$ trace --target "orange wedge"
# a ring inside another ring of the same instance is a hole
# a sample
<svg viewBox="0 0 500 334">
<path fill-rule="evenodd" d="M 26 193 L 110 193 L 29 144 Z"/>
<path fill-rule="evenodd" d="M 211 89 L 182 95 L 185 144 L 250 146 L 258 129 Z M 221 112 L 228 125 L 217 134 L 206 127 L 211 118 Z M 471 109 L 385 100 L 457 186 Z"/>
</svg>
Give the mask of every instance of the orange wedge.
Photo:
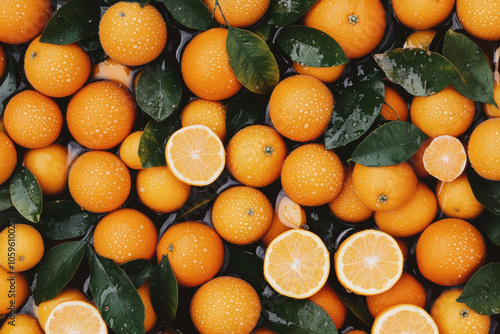
<svg viewBox="0 0 500 334">
<path fill-rule="evenodd" d="M 436 324 L 429 314 L 423 309 L 417 306 L 409 304 L 401 304 L 389 308 L 379 314 L 375 320 L 372 329 L 372 334 L 439 334 L 438 328 Z"/>
<path fill-rule="evenodd" d="M 66 301 L 58 304 L 51 312 L 45 324 L 45 334 L 72 334 L 76 333 L 83 334 L 107 334 L 107 327 L 100 314 L 97 308 L 89 303 L 82 301 Z"/>
<path fill-rule="evenodd" d="M 203 125 L 191 125 L 182 128 L 173 133 L 169 139 L 166 146 L 166 158 L 167 164 L 172 172 L 177 178 L 186 183 L 191 185 L 198 186 L 208 185 L 214 182 L 223 171 L 225 164 L 225 152 L 224 147 L 220 139 L 213 130 Z"/>
<path fill-rule="evenodd" d="M 286 226 L 293 228 L 299 228 L 306 224 L 306 215 L 304 210 L 301 205 L 297 203 L 288 197 L 282 189 L 277 197 L 276 204 L 276 211 L 281 222 Z"/>
<path fill-rule="evenodd" d="M 429 146 L 424 150 L 423 161 L 424 167 L 427 172 L 439 180 L 445 182 L 450 182 L 460 176 L 464 170 L 466 165 L 467 159 L 466 153 L 463 145 L 457 138 L 447 135 L 443 135 L 433 139 Z"/>
<path fill-rule="evenodd" d="M 387 233 L 376 230 L 365 230 L 356 233 L 347 238 L 340 246 L 335 255 L 335 269 L 339 282 L 347 289 L 357 294 L 366 296 L 379 294 L 388 290 L 398 281 L 402 273 L 403 267 L 403 256 L 396 240 Z"/>
<path fill-rule="evenodd" d="M 321 239 L 314 233 L 301 229 L 292 229 L 281 234 L 272 241 L 269 245 L 266 252 L 264 262 L 264 275 L 269 284 L 278 292 L 283 295 L 294 298 L 301 299 L 307 298 L 313 295 L 321 289 L 326 282 L 330 271 L 330 259 L 328 250 Z"/>
</svg>

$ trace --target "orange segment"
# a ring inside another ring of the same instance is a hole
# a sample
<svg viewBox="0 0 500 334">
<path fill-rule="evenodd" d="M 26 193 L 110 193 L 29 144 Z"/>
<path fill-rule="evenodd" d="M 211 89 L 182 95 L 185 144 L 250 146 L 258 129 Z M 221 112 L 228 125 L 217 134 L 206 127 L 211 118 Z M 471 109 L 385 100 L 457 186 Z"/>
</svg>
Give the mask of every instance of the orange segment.
<svg viewBox="0 0 500 334">
<path fill-rule="evenodd" d="M 46 334 L 69 334 L 73 333 L 88 334 L 107 334 L 107 327 L 96 307 L 86 302 L 80 301 L 66 301 L 57 305 L 50 314 L 45 325 L 45 330 Z"/>
<path fill-rule="evenodd" d="M 434 321 L 428 313 L 423 308 L 408 304 L 400 304 L 386 310 L 377 316 L 372 328 L 372 334 L 440 334 Z"/>
<path fill-rule="evenodd" d="M 433 139 L 429 146 L 425 149 L 423 157 L 424 168 L 431 175 L 441 181 L 446 182 L 452 181 L 462 174 L 465 168 L 467 160 L 465 149 L 461 142 L 457 138 L 447 135 L 443 135 Z"/>
<path fill-rule="evenodd" d="M 174 175 L 182 181 L 188 184 L 198 186 L 202 186 L 210 184 L 215 181 L 222 172 L 225 165 L 225 152 L 224 147 L 220 139 L 214 132 L 214 131 L 203 125 L 191 125 L 177 130 L 169 139 L 166 146 L 166 157 L 167 163 Z"/>
<path fill-rule="evenodd" d="M 403 264 L 403 255 L 395 239 L 388 234 L 377 230 L 365 230 L 352 235 L 343 242 L 335 254 L 335 270 L 340 283 L 347 289 L 359 295 L 374 295 L 379 294 L 388 290 L 397 282 L 402 274 Z"/>
<path fill-rule="evenodd" d="M 291 228 L 300 228 L 306 224 L 306 215 L 304 210 L 301 205 L 300 205 L 288 197 L 282 189 L 277 197 L 276 204 L 276 210 L 278 214 L 279 220 L 285 225 Z"/>
<path fill-rule="evenodd" d="M 313 295 L 323 287 L 327 280 L 330 269 L 330 259 L 328 250 L 320 238 L 315 233 L 300 229 L 292 229 L 281 234 L 272 241 L 266 251 L 264 262 L 264 270 L 265 278 L 274 289 L 283 295 L 294 298 L 301 299 L 307 298 Z"/>
</svg>

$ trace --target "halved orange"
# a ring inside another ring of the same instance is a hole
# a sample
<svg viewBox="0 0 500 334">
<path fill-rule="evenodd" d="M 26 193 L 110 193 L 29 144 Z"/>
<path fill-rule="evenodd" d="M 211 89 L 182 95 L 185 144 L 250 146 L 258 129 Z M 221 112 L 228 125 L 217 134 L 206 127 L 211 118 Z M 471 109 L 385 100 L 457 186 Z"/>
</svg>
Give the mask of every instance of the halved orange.
<svg viewBox="0 0 500 334">
<path fill-rule="evenodd" d="M 387 233 L 377 230 L 370 229 L 358 232 L 352 235 L 342 242 L 339 248 L 335 254 L 335 269 L 338 280 L 345 288 L 357 294 L 366 296 L 379 294 L 388 290 L 399 280 L 403 270 L 403 255 L 395 239 Z"/>
<path fill-rule="evenodd" d="M 447 135 L 443 135 L 433 139 L 429 146 L 425 149 L 423 157 L 423 162 L 425 170 L 431 175 L 443 182 L 451 182 L 463 173 L 467 160 L 467 156 L 464 147 L 458 138 Z"/>
<path fill-rule="evenodd" d="M 82 301 L 73 300 L 71 301 L 65 301 L 60 303 L 53 309 L 49 315 L 44 328 L 46 334 L 70 334 L 74 333 L 87 334 L 107 334 L 107 327 L 98 310 L 98 309 L 89 303 Z"/>
<path fill-rule="evenodd" d="M 372 334 L 439 334 L 438 327 L 430 315 L 423 309 L 417 306 L 409 304 L 400 304 L 389 308 L 379 314 L 375 319 L 372 329 Z"/>
<path fill-rule="evenodd" d="M 304 210 L 301 205 L 297 203 L 288 197 L 282 189 L 277 197 L 276 204 L 276 211 L 278 215 L 280 221 L 285 225 L 291 228 L 300 228 L 306 224 L 306 214 Z"/>
<path fill-rule="evenodd" d="M 213 130 L 203 125 L 191 125 L 182 128 L 173 133 L 169 139 L 166 146 L 166 158 L 167 164 L 172 172 L 177 178 L 186 183 L 191 185 L 198 186 L 208 185 L 215 181 L 222 172 L 225 165 L 225 152 L 223 144 L 220 139 Z"/>
<path fill-rule="evenodd" d="M 264 262 L 264 274 L 266 279 L 273 288 L 281 294 L 290 297 L 300 299 L 308 298 L 320 290 L 326 282 L 330 271 L 330 258 L 328 250 L 322 240 L 315 233 L 301 229 L 292 229 L 281 234 L 272 241 L 269 245 L 266 252 Z"/>
</svg>

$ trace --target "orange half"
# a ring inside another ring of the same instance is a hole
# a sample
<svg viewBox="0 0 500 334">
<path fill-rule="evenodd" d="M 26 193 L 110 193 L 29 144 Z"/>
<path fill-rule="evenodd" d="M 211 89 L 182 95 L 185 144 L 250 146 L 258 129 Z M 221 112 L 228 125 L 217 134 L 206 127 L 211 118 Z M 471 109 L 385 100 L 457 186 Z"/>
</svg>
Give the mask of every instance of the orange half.
<svg viewBox="0 0 500 334">
<path fill-rule="evenodd" d="M 447 135 L 443 135 L 433 139 L 429 146 L 424 150 L 423 161 L 424 167 L 427 172 L 439 180 L 445 182 L 451 182 L 461 175 L 465 168 L 467 160 L 465 149 L 460 140 L 452 136 Z"/>
<path fill-rule="evenodd" d="M 71 334 L 75 333 L 84 334 L 107 334 L 107 328 L 97 308 L 89 303 L 82 301 L 66 301 L 58 304 L 50 313 L 45 325 L 45 334 Z"/>
<path fill-rule="evenodd" d="M 387 309 L 378 315 L 375 320 L 372 329 L 372 334 L 439 334 L 438 327 L 430 315 L 423 309 L 414 305 L 408 304 L 400 304 Z"/>
</svg>

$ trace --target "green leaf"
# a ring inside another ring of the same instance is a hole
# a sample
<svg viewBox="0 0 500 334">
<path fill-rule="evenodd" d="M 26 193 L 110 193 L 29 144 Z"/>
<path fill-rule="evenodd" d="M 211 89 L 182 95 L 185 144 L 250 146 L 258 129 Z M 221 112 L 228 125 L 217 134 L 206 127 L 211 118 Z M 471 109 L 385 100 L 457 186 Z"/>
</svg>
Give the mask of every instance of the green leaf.
<svg viewBox="0 0 500 334">
<path fill-rule="evenodd" d="M 355 162 L 368 167 L 377 167 L 393 165 L 401 163 L 409 159 L 417 151 L 424 140 L 428 138 L 419 128 L 410 123 L 402 121 L 392 121 L 383 125 L 372 132 L 357 146 L 352 155 L 351 159 Z"/>
<path fill-rule="evenodd" d="M 77 203 L 72 200 L 63 200 L 48 203 L 43 208 L 43 212 L 40 219 L 39 228 L 40 233 L 46 238 L 54 240 L 63 240 L 85 236 L 89 229 L 98 219 L 100 215 L 82 209 Z"/>
<path fill-rule="evenodd" d="M 226 46 L 229 58 L 229 63 L 237 79 L 249 90 L 255 93 L 266 95 L 270 93 L 277 84 L 279 80 L 279 70 L 278 65 L 274 56 L 267 45 L 259 36 L 246 30 L 229 27 L 228 36 L 226 42 Z"/>
<path fill-rule="evenodd" d="M 269 285 L 264 277 L 263 270 L 263 260 L 254 254 L 247 251 L 236 245 L 228 244 L 229 250 L 228 252 L 229 256 L 229 260 L 224 275 L 230 274 L 235 275 L 249 283 L 257 292 L 261 296 L 263 296 L 266 289 L 269 289 Z"/>
<path fill-rule="evenodd" d="M 10 185 L 10 191 L 12 204 L 23 217 L 32 222 L 38 223 L 42 210 L 43 198 L 41 189 L 34 175 L 24 166 L 20 166 L 16 170 L 11 178 Z"/>
<path fill-rule="evenodd" d="M 100 42 L 99 36 L 100 35 L 96 34 L 89 37 L 78 42 L 79 45 L 87 52 L 99 51 L 103 51 L 102 46 Z"/>
<path fill-rule="evenodd" d="M 324 136 L 325 138 L 325 145 L 327 149 L 333 149 L 347 144 L 361 137 L 371 126 L 379 114 L 384 100 L 385 90 L 380 74 L 376 71 L 375 73 L 363 76 L 354 81 L 352 85 L 339 90 L 338 94 L 331 118 Z"/>
<path fill-rule="evenodd" d="M 487 180 L 483 178 L 476 173 L 473 168 L 468 168 L 467 172 L 467 176 L 472 189 L 474 195 L 479 202 L 484 206 L 495 214 L 500 216 L 500 181 L 493 181 Z"/>
<path fill-rule="evenodd" d="M 13 207 L 11 208 L 1 212 L 0 217 L 0 227 L 9 225 L 9 223 L 24 224 L 29 224 L 30 222 L 25 218 Z"/>
<path fill-rule="evenodd" d="M 477 219 L 479 227 L 486 235 L 495 245 L 500 246 L 500 216 L 495 214 L 490 211 L 486 211 Z"/>
<path fill-rule="evenodd" d="M 144 259 L 139 259 L 135 260 L 131 260 L 120 265 L 120 267 L 127 275 L 137 290 L 141 286 L 150 278 L 153 268 L 152 264 L 148 261 Z"/>
<path fill-rule="evenodd" d="M 136 100 L 141 109 L 157 121 L 161 122 L 171 115 L 178 107 L 182 97 L 182 84 L 178 74 L 171 61 L 164 58 L 160 58 L 147 65 L 141 73 L 138 80 L 136 90 Z"/>
<path fill-rule="evenodd" d="M 142 167 L 145 168 L 161 166 L 166 165 L 165 150 L 166 144 L 170 136 L 177 130 L 181 128 L 180 116 L 176 114 L 161 122 L 154 120 L 149 121 L 145 128 L 140 140 L 139 149 L 139 155 Z"/>
<path fill-rule="evenodd" d="M 453 81 L 453 85 L 459 93 L 468 98 L 475 101 L 496 105 L 493 95 L 493 78 L 491 69 L 485 54 L 480 47 L 464 34 L 457 33 L 449 29 L 444 37 L 443 56 L 446 58 L 457 68 L 459 75 L 456 80 Z"/>
<path fill-rule="evenodd" d="M 269 20 L 269 25 L 281 27 L 288 25 L 292 23 L 302 17 L 318 0 L 276 0 L 271 2 L 269 12 L 270 17 Z"/>
<path fill-rule="evenodd" d="M 262 40 L 267 41 L 270 35 L 271 30 L 271 26 L 270 26 L 265 22 L 263 22 L 259 24 L 251 31 L 255 34 L 262 39 Z"/>
<path fill-rule="evenodd" d="M 36 274 L 35 287 L 33 293 L 36 305 L 53 298 L 58 295 L 61 290 L 71 281 L 81 262 L 85 253 L 86 241 L 72 241 L 54 247 L 46 252 L 37 267 Z"/>
<path fill-rule="evenodd" d="M 116 265 L 113 260 L 102 257 L 96 253 L 90 245 L 87 245 L 87 252 L 91 267 L 90 283 L 89 286 L 96 305 L 106 323 L 115 333 L 120 334 L 132 333 L 145 334 L 144 324 L 145 314 L 144 305 L 136 289 L 123 270 Z"/>
<path fill-rule="evenodd" d="M 156 311 L 159 318 L 165 320 L 167 324 L 171 324 L 175 318 L 178 305 L 178 288 L 177 281 L 169 262 L 168 257 L 169 256 L 163 255 L 161 261 L 153 270 L 150 281 L 151 298 L 153 306 Z"/>
<path fill-rule="evenodd" d="M 461 295 L 457 298 L 457 302 L 464 303 L 479 314 L 488 315 L 500 314 L 500 262 L 494 262 L 486 265 L 477 271 L 471 279 L 467 282 Z"/>
<path fill-rule="evenodd" d="M 40 42 L 61 45 L 67 45 L 82 40 L 95 34 L 98 32 L 100 17 L 100 8 L 97 2 L 85 0 L 71 0 L 60 7 L 52 16 L 46 26 L 40 38 Z"/>
<path fill-rule="evenodd" d="M 8 186 L 5 186 L 0 188 L 0 211 L 3 211 L 8 209 L 12 207 L 13 206 L 10 197 L 10 190 Z"/>
<path fill-rule="evenodd" d="M 161 0 L 165 5 L 170 13 L 177 22 L 188 28 L 196 30 L 206 30 L 216 26 L 217 24 L 213 18 L 211 13 L 207 6 L 200 0 Z"/>
<path fill-rule="evenodd" d="M 0 116 L 3 114 L 9 98 L 12 96 L 19 86 L 20 82 L 20 79 L 18 71 L 16 67 L 16 63 L 14 58 L 7 55 L 6 65 L 3 76 L 0 79 Z"/>
<path fill-rule="evenodd" d="M 226 107 L 226 138 L 232 138 L 238 131 L 247 126 L 255 123 L 260 116 L 265 114 L 268 100 L 262 96 L 253 94 L 246 95 L 237 95 L 227 100 Z"/>
<path fill-rule="evenodd" d="M 457 75 L 457 69 L 445 58 L 437 53 L 426 50 L 415 48 L 406 48 L 402 49 L 394 49 L 384 54 L 378 54 L 373 56 L 376 62 L 385 73 L 388 79 L 402 86 L 406 91 L 415 96 L 428 96 L 437 93 L 452 83 Z"/>
<path fill-rule="evenodd" d="M 285 27 L 280 31 L 278 36 L 277 41 L 282 50 L 294 61 L 302 65 L 316 67 L 330 67 L 345 64 L 348 62 L 344 52 L 340 46 L 333 38 L 317 29 L 299 25 Z"/>
</svg>

